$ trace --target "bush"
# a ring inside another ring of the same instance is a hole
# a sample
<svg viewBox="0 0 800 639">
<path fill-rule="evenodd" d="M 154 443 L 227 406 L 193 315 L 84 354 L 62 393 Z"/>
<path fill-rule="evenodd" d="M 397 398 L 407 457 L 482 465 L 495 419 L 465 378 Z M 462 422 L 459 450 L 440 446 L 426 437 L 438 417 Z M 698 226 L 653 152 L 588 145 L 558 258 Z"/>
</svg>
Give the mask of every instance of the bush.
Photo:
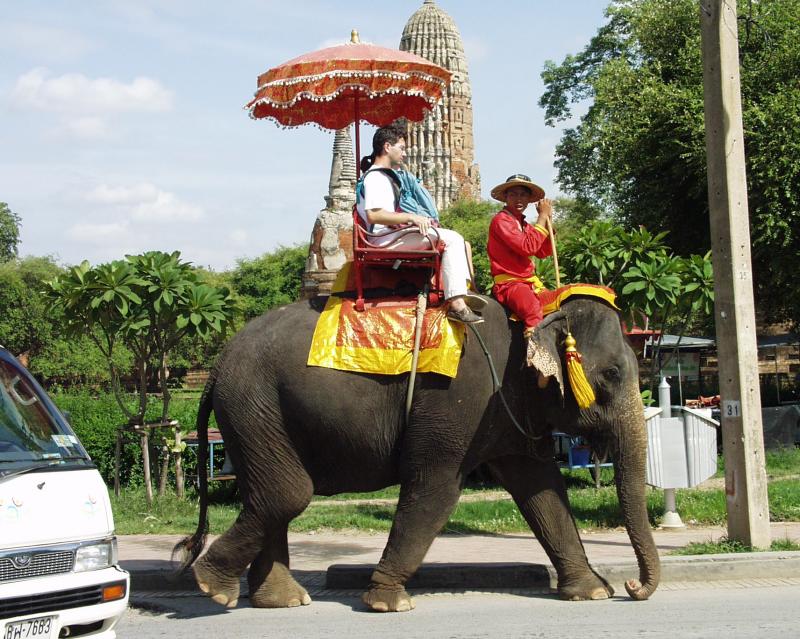
<svg viewBox="0 0 800 639">
<path fill-rule="evenodd" d="M 239 296 L 245 319 L 257 317 L 269 309 L 298 301 L 308 252 L 307 244 L 292 247 L 280 247 L 275 251 L 254 259 L 240 259 L 232 275 L 233 286 Z"/>
<path fill-rule="evenodd" d="M 126 420 L 112 393 L 79 392 L 56 392 L 51 395 L 59 409 L 68 413 L 72 427 L 98 468 L 104 480 L 110 486 L 114 484 L 114 461 L 117 429 Z M 125 436 L 120 462 L 120 481 L 121 485 L 137 487 L 143 485 L 143 471 L 139 438 L 131 433 Z M 195 397 L 175 397 L 171 403 L 171 417 L 178 420 L 183 434 L 194 429 L 199 403 L 199 395 Z M 159 433 L 150 438 L 156 454 L 151 454 L 152 469 L 157 469 L 160 455 L 161 441 Z M 147 416 L 154 421 L 160 417 L 158 398 L 156 398 Z M 187 473 L 192 474 L 195 468 L 195 455 L 187 455 L 184 466 Z"/>
<path fill-rule="evenodd" d="M 51 395 L 61 411 L 69 414 L 69 420 L 76 434 L 97 466 L 107 484 L 112 485 L 114 477 L 114 459 L 117 427 L 127 421 L 112 394 L 93 394 L 86 391 L 77 392 L 56 392 Z M 120 483 L 128 485 L 140 485 L 142 480 L 142 466 L 139 442 L 127 437 L 121 454 L 120 465 Z"/>
<path fill-rule="evenodd" d="M 92 340 L 85 336 L 61 337 L 42 347 L 41 351 L 30 358 L 29 369 L 50 391 L 57 387 L 66 388 L 76 386 L 109 389 L 111 380 L 107 359 Z M 132 374 L 133 360 L 132 353 L 121 343 L 115 350 L 113 358 L 116 367 L 126 375 Z"/>
</svg>

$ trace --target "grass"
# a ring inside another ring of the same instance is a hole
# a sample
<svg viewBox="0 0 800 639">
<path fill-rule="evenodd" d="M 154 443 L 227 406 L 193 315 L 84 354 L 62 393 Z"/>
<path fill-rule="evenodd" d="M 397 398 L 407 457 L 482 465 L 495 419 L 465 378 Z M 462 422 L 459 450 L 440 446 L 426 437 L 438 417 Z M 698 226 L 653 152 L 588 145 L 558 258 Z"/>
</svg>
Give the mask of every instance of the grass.
<svg viewBox="0 0 800 639">
<path fill-rule="evenodd" d="M 198 521 L 198 501 L 193 498 L 179 500 L 172 492 L 162 497 L 155 497 L 152 507 L 147 506 L 144 489 L 124 489 L 119 497 L 110 494 L 117 534 L 188 534 L 196 529 Z M 222 503 L 216 502 L 210 508 L 210 532 L 217 534 L 226 531 L 237 517 L 240 507 L 238 503 Z"/>
<path fill-rule="evenodd" d="M 305 511 L 291 523 L 290 530 L 294 532 L 329 530 L 356 530 L 364 532 L 384 532 L 390 529 L 395 509 L 394 503 L 363 503 L 364 500 L 395 500 L 399 493 L 398 487 L 394 486 L 376 492 L 339 494 L 332 498 L 316 497 Z M 126 489 L 119 498 L 111 497 L 118 534 L 190 533 L 196 528 L 198 509 L 194 493 L 181 502 L 171 495 L 156 499 L 152 509 L 147 507 L 142 489 Z M 445 532 L 468 534 L 482 533 L 493 534 L 529 532 L 529 528 L 511 499 L 503 494 L 498 499 L 497 488 L 490 495 L 485 488 L 469 488 L 463 492 L 487 496 L 482 500 L 460 502 L 444 528 Z M 615 528 L 623 525 L 611 469 L 602 469 L 601 488 L 596 488 L 588 470 L 576 470 L 565 475 L 571 505 L 579 529 Z M 767 454 L 767 465 L 770 517 L 772 521 L 800 521 L 800 450 L 788 450 Z M 725 525 L 727 518 L 724 490 L 681 489 L 676 492 L 677 508 L 683 520 L 694 525 Z M 209 520 L 211 533 L 222 533 L 232 524 L 240 510 L 234 483 L 226 482 L 212 485 Z M 648 514 L 652 525 L 658 525 L 664 511 L 663 490 L 647 489 Z"/>
<path fill-rule="evenodd" d="M 797 475 L 800 471 L 800 448 L 786 449 L 778 451 L 767 451 L 765 455 L 767 472 L 770 477 L 780 477 L 792 475 Z"/>
<path fill-rule="evenodd" d="M 681 548 L 675 550 L 670 553 L 672 555 L 694 555 L 753 552 L 753 548 L 735 540 L 730 540 L 723 537 L 719 541 L 697 542 L 692 542 Z M 800 551 L 800 545 L 789 539 L 784 538 L 771 542 L 770 551 Z"/>
</svg>

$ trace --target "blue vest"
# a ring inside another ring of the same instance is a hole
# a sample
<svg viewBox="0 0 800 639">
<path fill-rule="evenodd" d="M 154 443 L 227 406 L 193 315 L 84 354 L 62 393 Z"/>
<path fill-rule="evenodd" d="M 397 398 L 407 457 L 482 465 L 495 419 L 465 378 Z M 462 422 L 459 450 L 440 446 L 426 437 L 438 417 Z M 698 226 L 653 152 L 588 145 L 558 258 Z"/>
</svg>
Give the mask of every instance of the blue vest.
<svg viewBox="0 0 800 639">
<path fill-rule="evenodd" d="M 364 180 L 369 171 L 376 170 L 381 171 L 389 177 L 395 193 L 395 208 L 405 212 L 427 216 L 438 222 L 439 218 L 438 211 L 430 193 L 421 183 L 419 179 L 407 171 L 389 169 L 381 167 L 375 167 L 361 175 L 356 187 L 357 201 L 363 204 L 364 196 Z"/>
</svg>

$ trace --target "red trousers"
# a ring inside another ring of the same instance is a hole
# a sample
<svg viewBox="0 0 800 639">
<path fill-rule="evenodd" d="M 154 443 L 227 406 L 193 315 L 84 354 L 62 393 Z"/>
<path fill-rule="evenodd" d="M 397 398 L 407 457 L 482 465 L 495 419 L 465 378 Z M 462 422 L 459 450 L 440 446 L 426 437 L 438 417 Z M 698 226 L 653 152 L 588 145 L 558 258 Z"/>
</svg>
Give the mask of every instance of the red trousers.
<svg viewBox="0 0 800 639">
<path fill-rule="evenodd" d="M 533 327 L 542 321 L 542 304 L 530 282 L 514 281 L 495 285 L 493 291 L 495 298 L 503 305 L 514 313 L 524 324 L 526 328 Z"/>
</svg>

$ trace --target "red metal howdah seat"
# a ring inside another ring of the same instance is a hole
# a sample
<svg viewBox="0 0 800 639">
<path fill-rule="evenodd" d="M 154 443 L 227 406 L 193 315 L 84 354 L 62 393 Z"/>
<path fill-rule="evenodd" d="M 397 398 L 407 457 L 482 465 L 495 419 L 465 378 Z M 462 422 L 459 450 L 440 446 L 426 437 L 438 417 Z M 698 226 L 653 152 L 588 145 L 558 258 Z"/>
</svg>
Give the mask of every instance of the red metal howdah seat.
<svg viewBox="0 0 800 639">
<path fill-rule="evenodd" d="M 443 291 L 441 277 L 441 257 L 446 244 L 440 239 L 436 241 L 427 238 L 431 246 L 429 249 L 418 249 L 414 250 L 393 248 L 401 238 L 412 233 L 420 234 L 416 226 L 409 224 L 376 232 L 369 232 L 355 206 L 353 212 L 353 264 L 356 289 L 356 310 L 361 311 L 365 310 L 364 297 L 365 267 L 391 268 L 396 271 L 402 269 L 428 269 L 429 272 L 422 281 L 420 288 L 424 285 L 425 280 L 430 279 L 431 283 L 427 301 L 432 307 L 443 302 Z M 391 243 L 380 247 L 374 243 L 377 239 L 394 232 L 398 237 Z"/>
</svg>

